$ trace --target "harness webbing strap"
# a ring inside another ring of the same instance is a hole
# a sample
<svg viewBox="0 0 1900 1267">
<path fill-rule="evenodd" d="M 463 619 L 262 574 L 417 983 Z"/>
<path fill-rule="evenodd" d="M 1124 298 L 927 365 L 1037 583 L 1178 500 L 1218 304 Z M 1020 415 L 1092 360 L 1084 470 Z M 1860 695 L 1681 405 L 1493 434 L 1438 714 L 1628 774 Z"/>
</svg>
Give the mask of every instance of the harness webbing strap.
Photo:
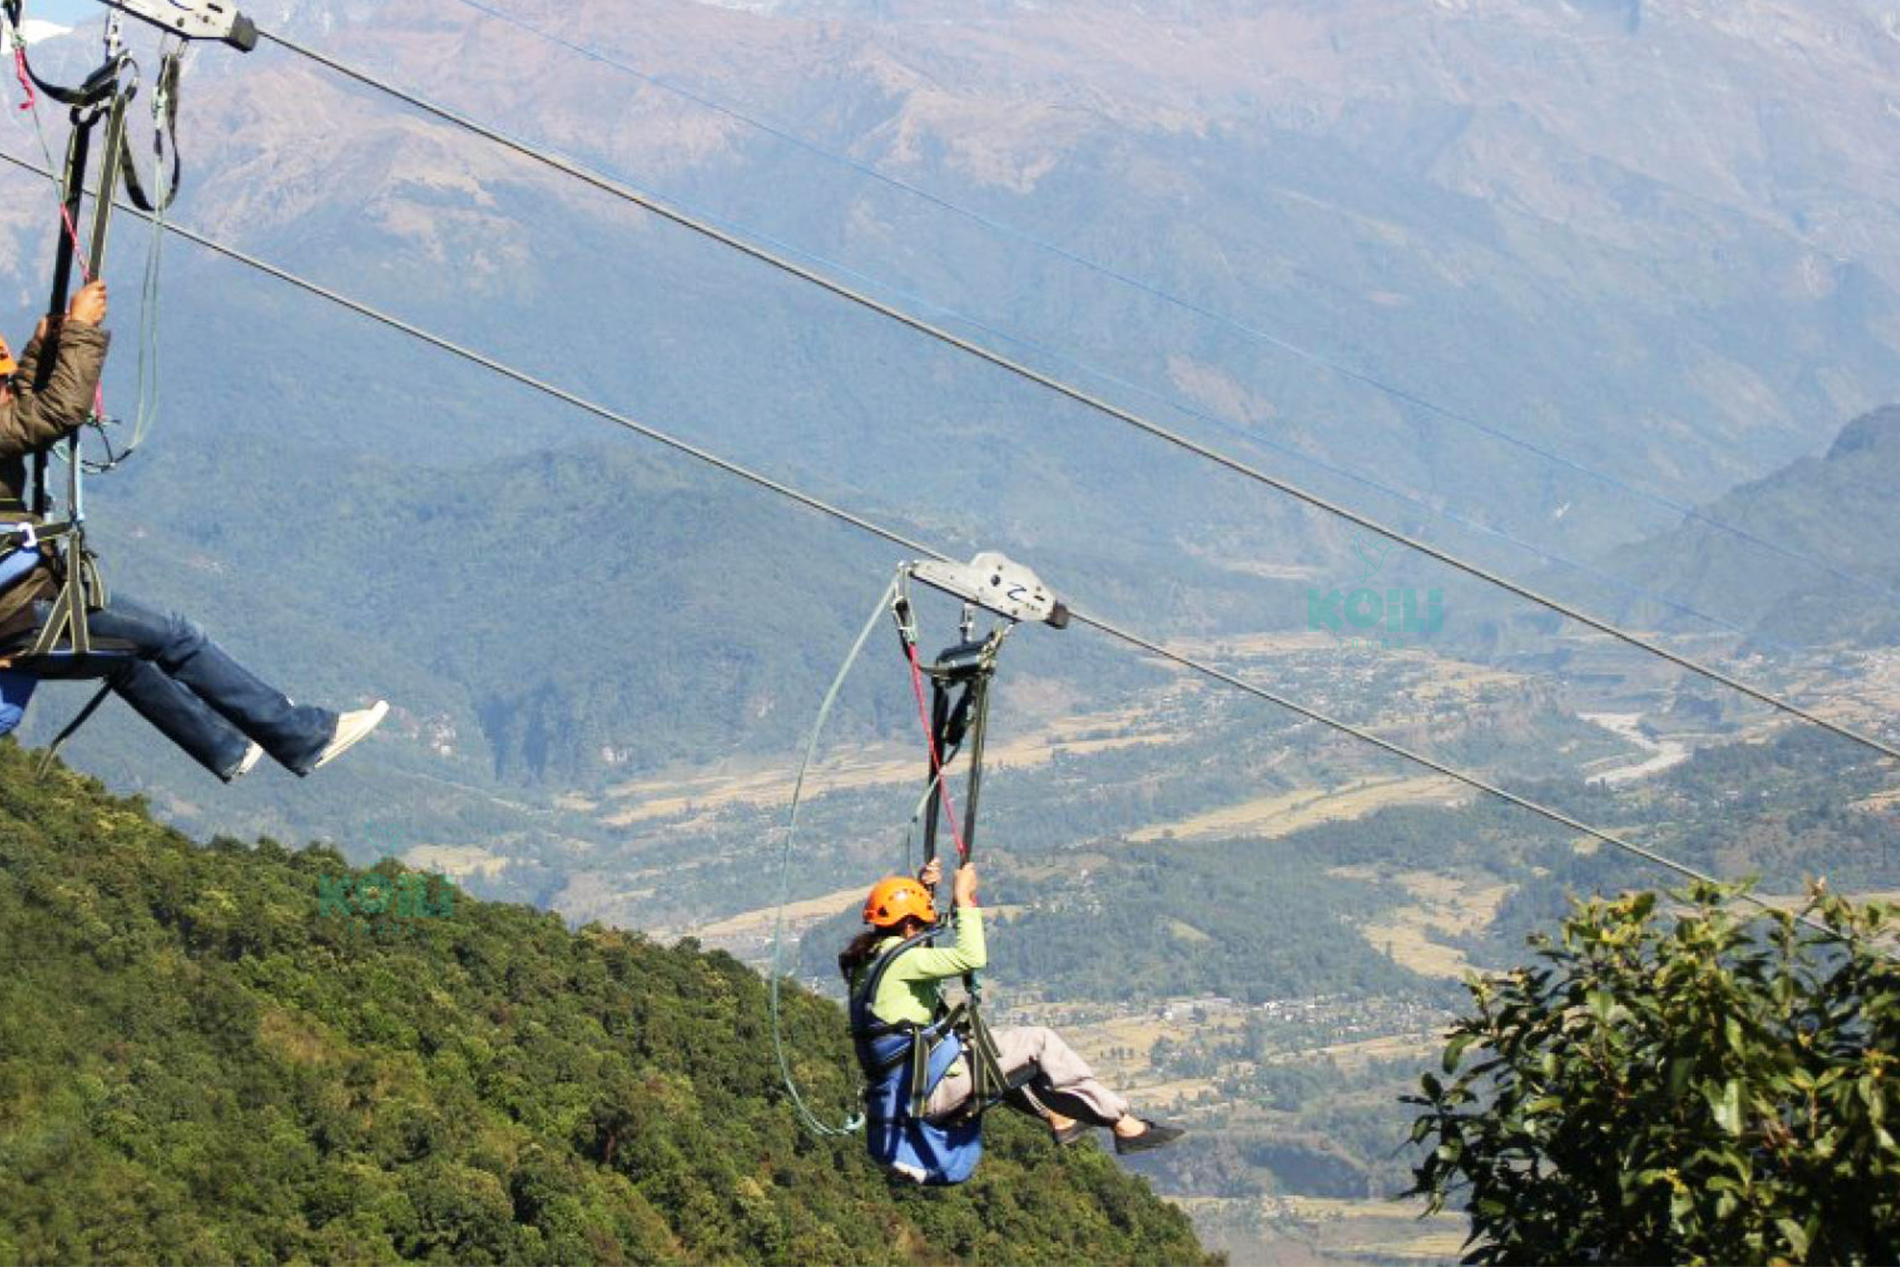
<svg viewBox="0 0 1900 1267">
<path fill-rule="evenodd" d="M 61 521 L 50 524 L 32 524 L 33 532 L 36 542 L 42 544 L 72 535 L 74 527 L 70 522 Z M 0 522 L 0 534 L 5 534 L 19 522 Z M 5 513 L 5 508 L 0 505 L 0 513 Z M 16 543 L 12 548 L 19 548 Z"/>
<path fill-rule="evenodd" d="M 973 1100 L 989 1103 L 1013 1094 L 1022 1096 L 1037 1114 L 1047 1117 L 1048 1110 L 1029 1087 L 1040 1072 L 1034 1065 L 1026 1065 L 1012 1075 L 1002 1068 L 1000 1051 L 988 1026 L 979 1016 L 975 1001 L 965 1003 L 970 1013 L 969 1039 L 966 1044 L 967 1053 L 972 1061 Z"/>
<path fill-rule="evenodd" d="M 33 70 L 27 57 L 25 40 L 20 31 L 21 16 L 16 5 L 6 5 L 6 12 L 13 29 L 14 53 L 16 72 L 29 94 L 28 100 L 22 104 L 21 110 L 33 109 L 30 92 L 34 87 L 59 104 L 78 109 L 95 106 L 115 88 L 116 66 L 104 68 L 94 72 L 79 88 L 65 88 L 43 79 Z"/>
<path fill-rule="evenodd" d="M 929 1069 L 932 1056 L 942 1035 L 932 1041 L 925 1041 L 926 1035 L 924 1031 L 914 1033 L 908 1046 L 911 1097 L 910 1106 L 912 1117 L 920 1120 L 924 1118 L 932 1088 L 929 1083 Z"/>
<path fill-rule="evenodd" d="M 182 167 L 176 136 L 176 128 L 179 74 L 183 53 L 181 49 L 165 55 L 161 60 L 156 93 L 156 129 L 153 140 L 154 149 L 159 161 L 159 170 L 154 173 L 156 179 L 164 179 L 163 167 L 166 154 L 169 149 L 171 171 L 162 193 L 155 199 L 147 194 L 139 178 L 137 167 L 131 156 L 129 139 L 124 141 L 123 161 L 126 190 L 132 201 L 140 210 L 156 215 L 169 207 L 181 185 Z"/>
<path fill-rule="evenodd" d="M 932 1088 L 928 1083 L 931 1056 L 946 1036 L 954 1034 L 962 1041 L 963 1057 L 969 1064 L 973 1089 L 960 1117 L 977 1118 L 1006 1095 L 1021 1095 L 1036 1113 L 1047 1116 L 1047 1109 L 1027 1086 L 1038 1074 L 1032 1066 L 1011 1075 L 1002 1068 L 1000 1052 L 980 1011 L 980 995 L 973 991 L 926 1026 L 913 1021 L 889 1022 L 878 1020 L 871 1008 L 885 974 L 898 957 L 944 931 L 942 924 L 928 928 L 882 953 L 851 994 L 850 1011 L 853 1037 L 866 1078 L 875 1082 L 907 1062 L 910 1070 L 910 1115 L 924 1120 Z M 874 1041 L 900 1033 L 908 1035 L 904 1047 L 881 1058 L 872 1050 Z"/>
</svg>

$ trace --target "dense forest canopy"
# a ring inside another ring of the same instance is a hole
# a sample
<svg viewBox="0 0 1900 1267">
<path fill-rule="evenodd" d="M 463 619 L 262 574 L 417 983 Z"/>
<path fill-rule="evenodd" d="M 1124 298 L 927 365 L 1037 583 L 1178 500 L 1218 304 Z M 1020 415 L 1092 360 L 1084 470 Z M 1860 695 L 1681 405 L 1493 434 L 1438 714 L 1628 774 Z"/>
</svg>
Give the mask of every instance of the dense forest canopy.
<svg viewBox="0 0 1900 1267">
<path fill-rule="evenodd" d="M 978 1179 L 958 1191 L 913 1191 L 887 1182 L 852 1139 L 819 1141 L 803 1133 L 782 1099 L 771 1051 L 763 980 L 729 956 L 594 926 L 571 932 L 556 915 L 473 899 L 385 864 L 374 874 L 350 868 L 336 849 L 216 840 L 207 848 L 153 822 L 142 807 L 65 773 L 36 783 L 26 754 L 0 741 L 0 1160 L 0 1261 L 883 1262 L 1196 1262 L 1204 1258 L 1184 1217 L 1091 1145 L 1058 1153 L 1037 1127 L 999 1113 Z M 847 1108 L 849 1049 L 835 1005 L 793 990 L 785 1014 L 799 1075 L 816 1103 Z"/>
</svg>

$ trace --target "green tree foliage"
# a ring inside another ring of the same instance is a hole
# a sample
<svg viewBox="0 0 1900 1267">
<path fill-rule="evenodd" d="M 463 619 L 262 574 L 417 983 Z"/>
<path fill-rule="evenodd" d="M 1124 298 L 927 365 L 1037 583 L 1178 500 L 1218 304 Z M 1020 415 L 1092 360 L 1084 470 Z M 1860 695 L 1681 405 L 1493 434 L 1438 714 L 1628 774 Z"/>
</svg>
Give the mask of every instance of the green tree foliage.
<svg viewBox="0 0 1900 1267">
<path fill-rule="evenodd" d="M 573 1263 L 1202 1262 L 1186 1219 L 1094 1147 L 1058 1152 L 1035 1125 L 999 1112 L 979 1178 L 957 1191 L 919 1191 L 884 1180 L 854 1139 L 816 1141 L 800 1131 L 783 1099 L 770 1053 L 764 981 L 729 956 L 594 926 L 572 932 L 554 915 L 429 891 L 428 914 L 400 897 L 376 916 L 336 910 L 339 887 L 366 881 L 335 850 L 219 841 L 202 848 L 92 783 L 67 776 L 36 784 L 24 753 L 0 741 L 0 1252 L 7 1263 L 100 1261 Z M 836 1006 L 795 990 L 786 1001 L 789 1047 L 812 1100 L 842 1114 L 851 1099 L 848 1038 Z M 403 872 L 386 862 L 375 873 L 401 896 Z"/>
<path fill-rule="evenodd" d="M 1679 909 L 1647 894 L 1578 905 L 1555 938 L 1533 938 L 1539 964 L 1470 983 L 1475 1012 L 1454 1025 L 1442 1062 L 1449 1081 L 1425 1074 L 1413 1138 L 1432 1149 L 1416 1170 L 1414 1191 L 1437 1208 L 1462 1198 L 1471 1217 L 1473 1262 L 1892 1262 L 1900 1257 L 1900 1148 L 1890 1130 L 1900 1114 L 1900 965 L 1892 958 L 1896 908 L 1876 903 L 1860 907 L 1817 888 L 1808 909 L 1833 935 L 1811 933 L 1788 913 L 1752 914 L 1735 907 L 1734 890 L 1699 886 Z"/>
</svg>

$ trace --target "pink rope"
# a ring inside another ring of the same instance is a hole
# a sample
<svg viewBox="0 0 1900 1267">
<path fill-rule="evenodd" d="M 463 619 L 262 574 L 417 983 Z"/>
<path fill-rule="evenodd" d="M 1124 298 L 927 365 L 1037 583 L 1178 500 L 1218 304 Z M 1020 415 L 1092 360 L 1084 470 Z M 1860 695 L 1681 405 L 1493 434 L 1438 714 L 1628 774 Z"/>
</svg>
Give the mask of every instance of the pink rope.
<svg viewBox="0 0 1900 1267">
<path fill-rule="evenodd" d="M 37 100 L 27 67 L 24 44 L 16 41 L 14 48 L 14 57 L 17 77 L 24 92 L 24 100 L 18 108 L 24 112 L 36 109 Z"/>
</svg>

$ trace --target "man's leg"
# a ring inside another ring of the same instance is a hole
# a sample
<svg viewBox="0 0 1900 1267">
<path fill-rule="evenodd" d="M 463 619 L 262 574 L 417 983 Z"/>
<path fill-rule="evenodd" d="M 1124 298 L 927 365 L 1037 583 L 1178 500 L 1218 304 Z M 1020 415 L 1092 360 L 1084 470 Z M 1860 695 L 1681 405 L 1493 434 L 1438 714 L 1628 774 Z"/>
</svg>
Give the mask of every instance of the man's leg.
<svg viewBox="0 0 1900 1267">
<path fill-rule="evenodd" d="M 113 673 L 110 679 L 114 691 L 148 722 L 213 775 L 228 782 L 235 776 L 251 742 L 186 686 L 168 676 L 149 660 L 132 660 Z"/>
<path fill-rule="evenodd" d="M 167 690 L 133 667 L 114 680 L 115 688 L 149 721 L 223 778 L 234 768 L 242 752 L 220 768 L 212 766 L 200 752 L 207 744 L 205 706 L 261 747 L 279 763 L 296 772 L 307 773 L 336 732 L 337 714 L 326 709 L 296 704 L 248 671 L 208 638 L 197 623 L 151 609 L 130 599 L 115 596 L 104 609 L 89 615 L 89 627 L 97 637 L 127 641 L 136 648 L 144 666 L 180 689 Z M 195 710 L 180 695 L 192 695 L 202 706 Z M 222 737 L 217 741 L 220 758 L 227 745 Z"/>
<path fill-rule="evenodd" d="M 114 691 L 153 726 L 215 776 L 230 781 L 249 747 L 249 741 L 188 688 L 173 680 L 146 658 L 120 663 L 107 677 Z M 126 621 L 120 621 L 111 636 L 132 644 L 141 654 L 147 653 L 146 642 Z M 51 603 L 35 602 L 35 614 L 41 625 L 50 617 Z"/>
<path fill-rule="evenodd" d="M 0 661 L 0 736 L 9 733 L 18 726 L 37 685 L 37 677 L 31 673 L 13 670 L 8 662 Z"/>
</svg>

